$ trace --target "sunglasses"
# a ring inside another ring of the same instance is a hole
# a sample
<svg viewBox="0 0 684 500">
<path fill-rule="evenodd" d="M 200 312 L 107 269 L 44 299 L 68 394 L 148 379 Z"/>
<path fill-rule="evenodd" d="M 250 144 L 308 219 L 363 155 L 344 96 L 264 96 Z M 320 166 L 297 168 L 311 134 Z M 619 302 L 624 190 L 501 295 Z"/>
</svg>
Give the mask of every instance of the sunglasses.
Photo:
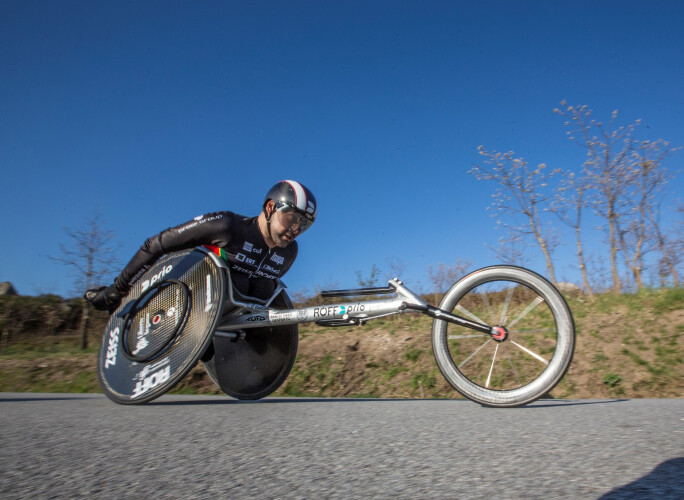
<svg viewBox="0 0 684 500">
<path fill-rule="evenodd" d="M 276 204 L 276 211 L 280 213 L 282 224 L 292 232 L 299 230 L 300 234 L 304 232 L 310 227 L 313 222 L 312 218 L 309 214 L 304 214 L 298 209 L 288 204 L 280 202 Z"/>
</svg>

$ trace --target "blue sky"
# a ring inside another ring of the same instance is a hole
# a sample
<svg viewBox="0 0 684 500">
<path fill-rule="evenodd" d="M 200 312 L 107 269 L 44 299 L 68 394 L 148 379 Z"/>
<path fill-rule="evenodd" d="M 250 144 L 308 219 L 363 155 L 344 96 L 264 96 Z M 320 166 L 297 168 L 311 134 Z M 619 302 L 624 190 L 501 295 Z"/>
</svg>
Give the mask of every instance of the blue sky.
<svg viewBox="0 0 684 500">
<path fill-rule="evenodd" d="M 11 281 L 21 294 L 56 293 L 69 296 L 73 289 L 69 271 L 46 257 L 59 254 L 59 243 L 68 243 L 63 227 L 79 228 L 88 216 L 99 211 L 120 244 L 119 260 L 125 263 L 147 237 L 202 213 L 224 209 L 255 216 L 270 185 L 281 179 L 297 179 L 316 193 L 320 215 L 314 227 L 300 238 L 300 258 L 284 280 L 293 292 L 331 285 L 355 286 L 357 270 L 366 276 L 374 264 L 385 272 L 391 259 L 406 265 L 401 277 L 411 288 L 429 290 L 428 267 L 463 259 L 478 267 L 497 262 L 489 248 L 500 237 L 486 211 L 494 187 L 468 175 L 480 145 L 500 151 L 514 150 L 533 164 L 544 162 L 553 167 L 576 168 L 583 162 L 583 151 L 567 140 L 562 119 L 551 112 L 561 100 L 588 105 L 604 120 L 617 108 L 623 125 L 642 118 L 637 137 L 684 145 L 684 3 L 675 1 L 475 2 L 443 1 L 165 1 L 119 2 L 6 0 L 0 3 L 0 143 L 2 242 L 0 249 L 0 281 Z M 577 282 L 572 238 L 557 253 L 558 278 Z M 588 244 L 597 259 L 606 255 L 599 232 L 587 230 Z M 681 173 L 670 185 L 669 207 L 675 207 L 684 187 Z M 527 265 L 543 273 L 545 264 L 532 249 Z M 672 171 L 682 166 L 683 151 L 667 161 Z"/>
</svg>

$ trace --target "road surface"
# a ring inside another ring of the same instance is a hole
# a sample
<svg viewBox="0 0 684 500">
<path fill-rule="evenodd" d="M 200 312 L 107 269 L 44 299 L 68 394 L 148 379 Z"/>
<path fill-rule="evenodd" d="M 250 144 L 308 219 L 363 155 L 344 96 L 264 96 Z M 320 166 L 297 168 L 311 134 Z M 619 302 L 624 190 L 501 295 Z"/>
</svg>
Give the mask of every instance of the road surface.
<svg viewBox="0 0 684 500">
<path fill-rule="evenodd" d="M 240 402 L 219 396 L 165 396 L 144 406 L 118 406 L 102 395 L 32 394 L 0 393 L 0 499 L 36 498 L 280 498 L 390 498 L 394 499 L 509 498 L 684 498 L 684 399 L 656 400 L 543 400 L 519 409 L 490 409 L 465 400 L 268 399 L 257 402 Z"/>
</svg>

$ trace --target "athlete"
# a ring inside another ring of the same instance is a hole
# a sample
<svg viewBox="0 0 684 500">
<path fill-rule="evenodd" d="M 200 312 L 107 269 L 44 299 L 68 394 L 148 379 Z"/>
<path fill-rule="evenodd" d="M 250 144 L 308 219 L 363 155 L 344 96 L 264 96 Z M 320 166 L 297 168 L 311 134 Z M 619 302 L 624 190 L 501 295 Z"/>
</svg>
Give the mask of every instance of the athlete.
<svg viewBox="0 0 684 500">
<path fill-rule="evenodd" d="M 289 269 L 297 256 L 298 246 L 295 238 L 308 229 L 314 222 L 317 214 L 317 205 L 313 193 L 303 185 L 293 180 L 285 180 L 277 183 L 269 191 L 264 200 L 261 213 L 255 217 L 247 217 L 227 211 L 206 214 L 173 228 L 167 229 L 147 240 L 110 286 L 104 286 L 86 291 L 84 297 L 94 308 L 112 313 L 119 305 L 130 289 L 133 283 L 164 254 L 204 245 L 224 259 L 232 270 L 231 277 L 235 288 L 244 295 L 266 299 L 275 289 L 274 279 L 282 277 Z"/>
</svg>

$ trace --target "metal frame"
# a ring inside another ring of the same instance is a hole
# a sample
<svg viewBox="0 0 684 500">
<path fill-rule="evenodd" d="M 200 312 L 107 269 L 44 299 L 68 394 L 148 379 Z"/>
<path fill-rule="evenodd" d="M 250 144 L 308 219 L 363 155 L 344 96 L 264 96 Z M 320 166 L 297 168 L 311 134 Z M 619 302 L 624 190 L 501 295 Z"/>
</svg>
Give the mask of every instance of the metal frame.
<svg viewBox="0 0 684 500">
<path fill-rule="evenodd" d="M 494 336 L 498 333 L 495 327 L 472 321 L 430 305 L 410 290 L 397 278 L 390 279 L 387 287 L 326 291 L 320 292 L 323 297 L 354 297 L 362 295 L 376 295 L 394 293 L 396 297 L 388 299 L 375 299 L 289 309 L 286 310 L 271 308 L 270 304 L 286 287 L 279 278 L 275 280 L 276 288 L 271 297 L 265 300 L 240 295 L 233 288 L 229 269 L 225 262 L 210 251 L 206 251 L 214 260 L 218 266 L 226 270 L 228 280 L 226 301 L 224 308 L 225 313 L 216 330 L 215 335 L 231 338 L 238 338 L 244 336 L 244 330 L 252 328 L 305 323 L 315 323 L 322 326 L 346 326 L 361 325 L 373 319 L 409 312 L 417 312 Z"/>
</svg>

